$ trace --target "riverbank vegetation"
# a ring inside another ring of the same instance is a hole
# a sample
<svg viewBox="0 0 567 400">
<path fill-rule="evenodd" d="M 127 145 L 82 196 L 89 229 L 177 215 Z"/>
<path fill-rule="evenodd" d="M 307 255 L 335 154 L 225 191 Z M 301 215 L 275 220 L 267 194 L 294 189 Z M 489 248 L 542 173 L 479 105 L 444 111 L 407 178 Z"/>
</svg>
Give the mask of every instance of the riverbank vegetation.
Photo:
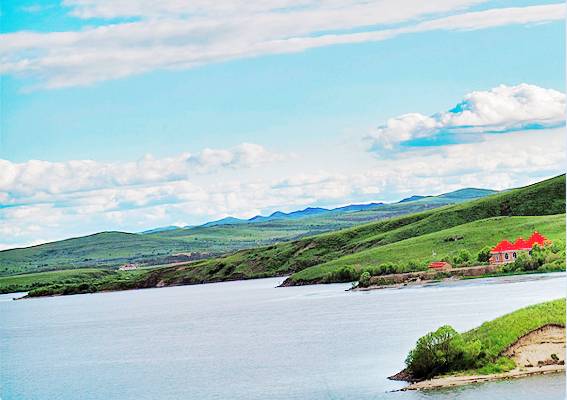
<svg viewBox="0 0 567 400">
<path fill-rule="evenodd" d="M 418 340 L 415 348 L 411 350 L 405 361 L 407 366 L 406 373 L 408 380 L 419 380 L 428 379 L 439 375 L 456 373 L 479 374 L 490 374 L 508 371 L 517 367 L 512 359 L 504 355 L 504 352 L 526 334 L 548 325 L 556 325 L 565 327 L 565 299 L 560 299 L 527 307 L 485 323 L 479 327 L 461 334 L 449 326 L 444 326 L 433 332 L 427 334 Z"/>
<path fill-rule="evenodd" d="M 17 275 L 0 277 L 0 294 L 7 293 L 22 292 L 26 292 L 54 285 L 60 286 L 78 284 L 97 280 L 112 274 L 110 271 L 97 269 L 77 269 L 75 270 L 66 270 L 42 272 L 38 273 Z"/>
</svg>

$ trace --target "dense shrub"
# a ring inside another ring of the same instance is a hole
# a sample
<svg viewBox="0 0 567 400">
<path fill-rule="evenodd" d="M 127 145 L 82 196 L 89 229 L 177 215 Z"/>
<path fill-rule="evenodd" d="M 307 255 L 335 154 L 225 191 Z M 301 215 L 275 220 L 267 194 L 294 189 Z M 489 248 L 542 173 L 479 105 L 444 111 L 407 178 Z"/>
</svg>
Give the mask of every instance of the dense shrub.
<svg viewBox="0 0 567 400">
<path fill-rule="evenodd" d="M 489 246 L 485 246 L 484 248 L 479 251 L 477 257 L 477 261 L 481 263 L 485 263 L 489 262 L 491 255 L 491 249 Z"/>
<path fill-rule="evenodd" d="M 427 263 L 416 261 L 418 260 L 409 260 L 405 266 L 405 272 L 410 272 L 414 271 L 427 270 Z"/>
<path fill-rule="evenodd" d="M 344 266 L 337 270 L 329 273 L 326 277 L 327 282 L 351 282 L 359 279 L 359 273 L 352 267 L 348 266 Z"/>
<path fill-rule="evenodd" d="M 481 343 L 477 340 L 466 343 L 461 335 L 450 326 L 446 325 L 433 332 L 427 334 L 419 339 L 415 347 L 409 354 L 405 362 L 409 371 L 414 378 L 420 379 L 424 378 L 426 379 L 445 372 L 467 369 L 475 366 L 481 351 Z"/>
<path fill-rule="evenodd" d="M 516 260 L 512 263 L 503 266 L 503 272 L 528 272 L 537 271 L 544 272 L 557 271 L 565 269 L 565 257 L 564 250 L 562 245 L 557 246 L 553 245 L 542 247 L 535 244 L 530 253 L 522 252 L 518 253 Z"/>
<path fill-rule="evenodd" d="M 360 275 L 359 282 L 359 286 L 364 287 L 368 287 L 370 283 L 370 280 L 371 276 L 369 272 L 367 270 Z"/>
<path fill-rule="evenodd" d="M 453 257 L 452 264 L 457 267 L 463 267 L 471 265 L 472 257 L 471 252 L 466 249 L 460 249 L 458 253 Z"/>
</svg>

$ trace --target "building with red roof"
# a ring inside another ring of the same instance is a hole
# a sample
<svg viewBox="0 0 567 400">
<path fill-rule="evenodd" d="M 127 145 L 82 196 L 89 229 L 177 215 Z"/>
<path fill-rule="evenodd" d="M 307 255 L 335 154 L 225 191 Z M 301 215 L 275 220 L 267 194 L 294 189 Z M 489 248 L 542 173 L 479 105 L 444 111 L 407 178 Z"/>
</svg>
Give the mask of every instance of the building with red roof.
<svg viewBox="0 0 567 400">
<path fill-rule="evenodd" d="M 430 269 L 436 270 L 440 270 L 451 269 L 452 267 L 453 266 L 449 263 L 444 261 L 434 261 L 436 262 L 431 262 L 428 267 Z"/>
<path fill-rule="evenodd" d="M 517 238 L 512 244 L 509 240 L 504 240 L 498 243 L 491 251 L 490 264 L 504 264 L 514 262 L 520 252 L 530 252 L 534 245 L 542 247 L 552 242 L 550 241 L 538 232 L 535 230 L 528 240 L 521 238 Z"/>
</svg>

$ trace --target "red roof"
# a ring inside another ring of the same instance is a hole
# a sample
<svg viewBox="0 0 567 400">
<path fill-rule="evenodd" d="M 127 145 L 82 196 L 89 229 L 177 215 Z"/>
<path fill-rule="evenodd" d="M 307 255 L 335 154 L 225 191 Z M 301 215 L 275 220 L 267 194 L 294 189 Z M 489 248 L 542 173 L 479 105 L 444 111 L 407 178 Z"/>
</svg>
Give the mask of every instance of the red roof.
<svg viewBox="0 0 567 400">
<path fill-rule="evenodd" d="M 508 240 L 504 240 L 499 243 L 498 243 L 496 247 L 494 247 L 492 251 L 495 252 L 500 252 L 505 251 L 514 250 L 514 245 L 510 242 Z"/>
<path fill-rule="evenodd" d="M 520 237 L 521 238 L 515 239 L 517 240 L 513 244 L 516 250 L 520 250 L 527 249 L 527 250 L 531 249 L 532 246 L 529 243 L 529 242 Z"/>
<path fill-rule="evenodd" d="M 429 264 L 429 268 L 433 268 L 438 269 L 440 268 L 451 267 L 451 264 L 447 263 L 449 262 L 440 261 L 438 262 L 432 262 Z"/>
<path fill-rule="evenodd" d="M 545 246 L 544 245 L 547 240 L 544 236 L 539 233 L 540 232 L 535 231 L 528 240 L 528 242 L 526 242 L 530 245 L 530 249 L 534 244 L 537 244 L 541 246 Z"/>
<path fill-rule="evenodd" d="M 535 243 L 542 246 L 548 241 L 545 237 L 536 231 L 530 236 L 530 237 L 527 241 L 520 237 L 521 238 L 516 239 L 514 243 L 509 242 L 508 240 L 504 240 L 499 243 L 493 248 L 491 252 L 496 253 L 509 251 L 520 250 L 528 250 L 532 248 Z"/>
</svg>

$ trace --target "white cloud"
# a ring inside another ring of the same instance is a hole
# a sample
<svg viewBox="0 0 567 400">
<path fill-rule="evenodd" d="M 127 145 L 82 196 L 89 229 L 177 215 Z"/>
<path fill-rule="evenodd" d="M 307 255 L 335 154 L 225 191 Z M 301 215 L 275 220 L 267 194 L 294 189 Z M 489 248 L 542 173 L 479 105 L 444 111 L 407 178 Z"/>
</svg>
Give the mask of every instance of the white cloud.
<svg viewBox="0 0 567 400">
<path fill-rule="evenodd" d="M 402 34 L 438 30 L 471 30 L 503 25 L 539 23 L 564 19 L 565 7 L 563 3 L 471 12 L 448 16 L 443 14 L 458 12 L 486 0 L 442 0 L 433 2 L 412 0 L 352 0 L 348 1 L 268 0 L 258 2 L 208 1 L 189 2 L 173 0 L 160 1 L 98 0 L 67 0 L 66 4 L 74 15 L 84 18 L 105 18 L 138 17 L 138 21 L 118 23 L 75 31 L 43 33 L 19 32 L 0 35 L 0 73 L 36 78 L 41 86 L 49 88 L 83 85 L 134 75 L 158 69 L 185 69 L 205 64 L 246 57 L 303 51 L 311 48 L 339 44 L 386 40 Z M 395 24 L 405 24 L 400 27 L 390 28 Z M 365 32 L 351 33 L 361 29 Z"/>
<path fill-rule="evenodd" d="M 195 224 L 227 216 L 246 217 L 278 210 L 290 211 L 308 206 L 336 206 L 355 202 L 394 201 L 412 194 L 435 194 L 470 186 L 503 189 L 531 183 L 564 171 L 565 155 L 564 128 L 543 130 L 539 132 L 516 132 L 506 135 L 494 135 L 487 137 L 485 142 L 440 147 L 434 152 L 415 152 L 411 158 L 384 160 L 374 160 L 372 168 L 331 171 L 327 170 L 311 171 L 307 169 L 301 174 L 288 173 L 285 165 L 275 168 L 273 173 L 261 178 L 247 176 L 236 179 L 215 174 L 202 175 L 207 178 L 195 183 L 191 178 L 169 181 L 148 181 L 144 184 L 118 185 L 111 179 L 95 185 L 84 185 L 85 177 L 69 175 L 64 178 L 70 182 L 77 180 L 78 184 L 90 189 L 82 190 L 75 184 L 59 182 L 59 192 L 48 192 L 45 188 L 48 174 L 39 175 L 42 179 L 27 181 L 29 196 L 18 197 L 15 205 L 0 210 L 0 242 L 6 247 L 30 243 L 42 238 L 50 240 L 82 235 L 105 230 L 140 231 L 181 221 Z M 93 161 L 90 167 L 95 171 L 100 167 Z M 292 165 L 302 161 L 295 159 L 286 161 Z"/>
<path fill-rule="evenodd" d="M 65 162 L 54 162 L 31 160 L 24 163 L 16 163 L 0 159 L 0 197 L 6 205 L 32 202 L 40 202 L 58 195 L 71 194 L 102 189 L 132 187 L 176 181 L 184 181 L 195 175 L 214 172 L 220 169 L 232 169 L 252 167 L 281 160 L 285 157 L 272 152 L 257 144 L 244 143 L 231 149 L 225 150 L 206 149 L 196 154 L 185 153 L 174 157 L 158 159 L 149 155 L 135 162 L 104 163 L 88 160 L 73 160 Z M 127 191 L 122 191 L 123 201 L 135 203 L 141 201 Z M 168 194 L 160 192 L 164 196 Z"/>
<path fill-rule="evenodd" d="M 372 143 L 371 150 L 383 154 L 393 155 L 403 146 L 409 149 L 425 145 L 439 145 L 480 139 L 479 134 L 500 133 L 529 129 L 542 129 L 563 126 L 565 116 L 565 94 L 552 89 L 547 89 L 527 84 L 522 84 L 515 86 L 502 85 L 487 91 L 477 91 L 467 94 L 462 101 L 450 110 L 429 116 L 417 113 L 405 114 L 388 120 L 385 124 L 380 126 L 369 137 Z"/>
</svg>

